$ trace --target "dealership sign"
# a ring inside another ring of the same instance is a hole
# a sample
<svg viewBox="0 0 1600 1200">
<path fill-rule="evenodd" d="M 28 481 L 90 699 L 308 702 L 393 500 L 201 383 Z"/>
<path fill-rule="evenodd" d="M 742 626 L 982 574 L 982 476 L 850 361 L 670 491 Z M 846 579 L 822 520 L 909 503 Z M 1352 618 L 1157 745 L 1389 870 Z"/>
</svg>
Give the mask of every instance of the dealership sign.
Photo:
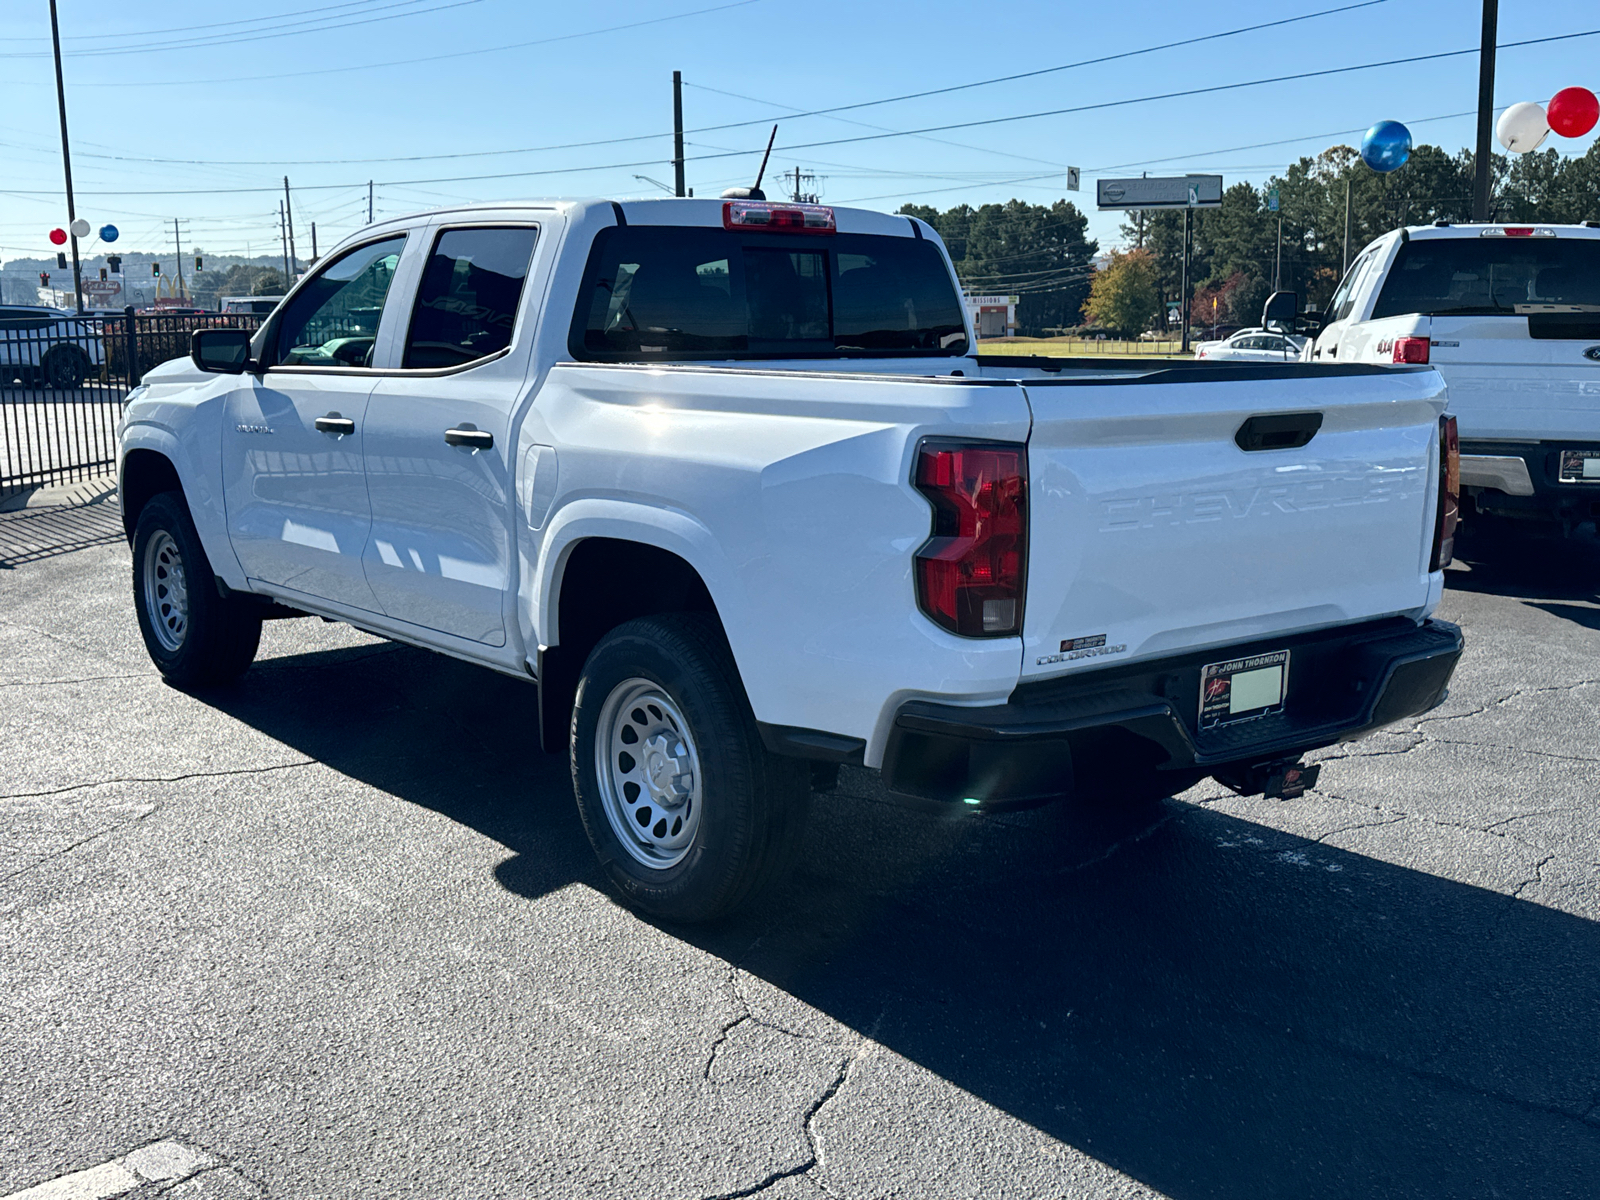
<svg viewBox="0 0 1600 1200">
<path fill-rule="evenodd" d="M 1221 175 L 1187 175 L 1176 177 L 1150 177 L 1119 179 L 1101 179 L 1097 181 L 1097 206 L 1103 210 L 1175 209 L 1221 207 L 1223 183 Z"/>
</svg>

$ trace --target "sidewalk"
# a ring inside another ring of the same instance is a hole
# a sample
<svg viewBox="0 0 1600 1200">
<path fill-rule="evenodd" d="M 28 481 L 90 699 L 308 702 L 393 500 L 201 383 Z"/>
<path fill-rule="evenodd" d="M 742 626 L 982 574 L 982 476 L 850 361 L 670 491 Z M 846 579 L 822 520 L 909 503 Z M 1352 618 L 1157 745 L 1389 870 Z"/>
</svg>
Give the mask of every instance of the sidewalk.
<svg viewBox="0 0 1600 1200">
<path fill-rule="evenodd" d="M 113 475 L 85 481 L 36 489 L 0 501 L 0 570 L 12 569 L 21 565 L 92 546 L 112 544 L 125 538 Z"/>
</svg>

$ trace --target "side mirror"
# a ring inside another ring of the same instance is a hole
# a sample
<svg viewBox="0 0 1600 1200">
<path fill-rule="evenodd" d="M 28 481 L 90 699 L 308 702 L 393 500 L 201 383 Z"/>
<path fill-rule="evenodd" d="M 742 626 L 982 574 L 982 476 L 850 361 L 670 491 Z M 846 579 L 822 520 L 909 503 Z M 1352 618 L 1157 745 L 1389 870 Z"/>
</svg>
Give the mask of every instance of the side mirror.
<svg viewBox="0 0 1600 1200">
<path fill-rule="evenodd" d="M 252 332 L 244 329 L 215 328 L 193 331 L 191 346 L 191 359 L 200 370 L 214 373 L 241 374 L 250 368 L 251 362 L 249 355 Z"/>
<path fill-rule="evenodd" d="M 1276 291 L 1269 296 L 1264 306 L 1262 314 L 1262 324 L 1263 328 L 1290 332 L 1294 331 L 1298 314 L 1298 295 L 1292 291 Z"/>
</svg>

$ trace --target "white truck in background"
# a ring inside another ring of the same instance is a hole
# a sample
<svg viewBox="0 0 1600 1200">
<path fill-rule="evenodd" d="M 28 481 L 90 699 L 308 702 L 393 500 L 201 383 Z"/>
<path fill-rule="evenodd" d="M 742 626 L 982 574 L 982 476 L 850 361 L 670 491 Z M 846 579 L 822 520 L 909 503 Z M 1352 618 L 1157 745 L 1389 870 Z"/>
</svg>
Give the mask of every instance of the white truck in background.
<svg viewBox="0 0 1600 1200">
<path fill-rule="evenodd" d="M 1212 774 L 1241 791 L 1296 796 L 1316 777 L 1301 755 L 1426 711 L 1441 700 L 1463 645 L 1458 628 L 1434 619 L 1455 522 L 1453 434 L 1438 373 L 1428 368 L 989 359 L 978 355 L 948 256 L 930 226 L 909 217 L 745 199 L 499 205 L 436 212 L 374 224 L 328 254 L 258 331 L 201 330 L 191 359 L 158 367 L 130 397 L 120 434 L 120 483 L 140 629 L 157 668 L 182 687 L 215 686 L 247 669 L 264 619 L 315 614 L 524 679 L 536 688 L 543 747 L 569 756 L 581 817 L 598 856 L 628 902 L 677 920 L 725 914 L 780 870 L 798 843 L 807 797 L 845 762 L 880 771 L 891 792 L 949 806 L 1027 804 L 1071 793 L 1112 801 L 1169 796 Z"/>
<path fill-rule="evenodd" d="M 1362 251 L 1335 292 L 1308 357 L 1312 362 L 1429 364 L 1447 383 L 1449 410 L 1458 420 L 1461 449 L 1461 483 L 1468 512 L 1557 523 L 1567 532 L 1600 518 L 1600 220 L 1579 225 L 1448 224 L 1398 229 L 1379 238 Z"/>
</svg>

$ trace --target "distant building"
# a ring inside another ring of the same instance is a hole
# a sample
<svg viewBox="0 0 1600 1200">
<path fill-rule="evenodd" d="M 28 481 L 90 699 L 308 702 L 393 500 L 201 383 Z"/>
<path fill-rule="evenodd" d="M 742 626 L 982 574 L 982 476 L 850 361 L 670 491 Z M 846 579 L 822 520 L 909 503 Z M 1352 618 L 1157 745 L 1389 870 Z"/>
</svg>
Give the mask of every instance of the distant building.
<svg viewBox="0 0 1600 1200">
<path fill-rule="evenodd" d="M 985 338 L 1013 337 L 1017 336 L 1016 307 L 1021 297 L 1002 295 L 979 296 L 965 295 L 963 299 L 980 339 Z"/>
</svg>

